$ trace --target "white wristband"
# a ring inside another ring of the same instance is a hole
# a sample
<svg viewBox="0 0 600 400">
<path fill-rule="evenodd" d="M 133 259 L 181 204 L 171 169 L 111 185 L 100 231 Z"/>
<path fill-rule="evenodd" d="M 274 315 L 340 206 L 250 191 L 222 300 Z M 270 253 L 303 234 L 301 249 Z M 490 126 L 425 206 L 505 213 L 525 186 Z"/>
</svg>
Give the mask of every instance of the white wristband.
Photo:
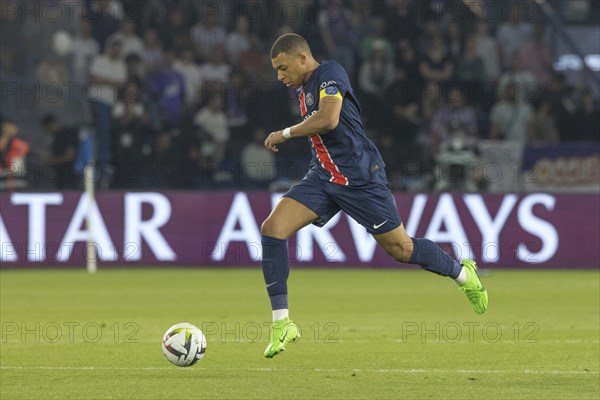
<svg viewBox="0 0 600 400">
<path fill-rule="evenodd" d="M 285 139 L 291 139 L 292 137 L 291 133 L 291 129 L 292 128 L 288 127 L 283 130 L 282 134 Z"/>
</svg>

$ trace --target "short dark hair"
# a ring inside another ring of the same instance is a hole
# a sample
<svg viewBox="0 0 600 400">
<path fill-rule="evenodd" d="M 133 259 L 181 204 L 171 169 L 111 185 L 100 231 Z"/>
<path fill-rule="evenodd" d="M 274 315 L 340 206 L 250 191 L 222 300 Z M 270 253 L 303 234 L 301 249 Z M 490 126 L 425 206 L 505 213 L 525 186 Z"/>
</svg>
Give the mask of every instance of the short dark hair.
<svg viewBox="0 0 600 400">
<path fill-rule="evenodd" d="M 301 36 L 297 34 L 291 33 L 286 33 L 288 34 L 281 35 L 274 43 L 271 49 L 271 59 L 276 58 L 279 54 L 284 53 L 294 55 L 302 51 L 306 52 L 311 53 L 310 48 L 306 40 Z"/>
</svg>

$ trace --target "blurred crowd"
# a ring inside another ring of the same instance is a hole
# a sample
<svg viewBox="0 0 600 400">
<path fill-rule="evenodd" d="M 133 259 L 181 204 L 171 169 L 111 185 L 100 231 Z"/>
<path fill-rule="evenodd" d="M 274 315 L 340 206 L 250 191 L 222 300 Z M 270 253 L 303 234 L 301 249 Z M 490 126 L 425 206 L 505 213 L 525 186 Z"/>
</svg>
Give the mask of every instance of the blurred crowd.
<svg viewBox="0 0 600 400">
<path fill-rule="evenodd" d="M 436 169 L 478 162 L 478 143 L 483 140 L 510 141 L 520 146 L 600 139 L 598 103 L 590 90 L 592 84 L 585 69 L 576 85 L 568 83 L 563 74 L 555 72 L 549 25 L 541 12 L 531 13 L 534 2 L 480 0 L 500 10 L 498 19 L 482 18 L 461 0 L 396 0 L 374 1 L 352 0 L 267 0 L 180 1 L 93 0 L 78 2 L 55 2 L 52 9 L 46 1 L 13 2 L 2 8 L 0 59 L 0 77 L 3 86 L 0 155 L 1 188 L 43 187 L 79 189 L 87 139 L 92 139 L 100 188 L 284 188 L 304 174 L 310 157 L 309 145 L 300 141 L 288 142 L 276 155 L 265 150 L 262 143 L 269 132 L 294 124 L 300 115 L 294 91 L 277 82 L 268 52 L 277 35 L 293 31 L 306 37 L 317 60 L 334 59 L 345 67 L 361 105 L 366 132 L 380 147 L 393 188 L 407 189 L 406 176 L 420 176 L 418 189 L 449 190 L 443 181 L 421 178 L 434 175 Z M 29 160 L 29 173 L 13 166 L 16 158 Z M 484 185 L 475 178 L 462 190 L 485 190 Z"/>
</svg>

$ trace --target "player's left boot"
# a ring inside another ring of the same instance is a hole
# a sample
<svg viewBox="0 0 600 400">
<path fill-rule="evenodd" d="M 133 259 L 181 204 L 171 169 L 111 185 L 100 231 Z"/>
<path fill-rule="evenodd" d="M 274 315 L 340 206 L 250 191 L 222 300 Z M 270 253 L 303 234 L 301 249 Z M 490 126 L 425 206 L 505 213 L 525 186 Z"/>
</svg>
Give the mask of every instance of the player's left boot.
<svg viewBox="0 0 600 400">
<path fill-rule="evenodd" d="M 298 326 L 288 318 L 284 318 L 286 319 L 274 321 L 271 330 L 270 337 L 270 341 L 264 353 L 265 358 L 272 358 L 276 355 L 285 350 L 286 345 L 297 341 L 300 337 L 300 332 Z"/>
<path fill-rule="evenodd" d="M 479 277 L 477 273 L 477 264 L 472 260 L 464 260 L 460 263 L 466 271 L 467 275 L 467 279 L 465 283 L 459 286 L 465 293 L 468 299 L 471 303 L 476 313 L 481 314 L 487 310 L 488 304 L 488 294 Z"/>
</svg>

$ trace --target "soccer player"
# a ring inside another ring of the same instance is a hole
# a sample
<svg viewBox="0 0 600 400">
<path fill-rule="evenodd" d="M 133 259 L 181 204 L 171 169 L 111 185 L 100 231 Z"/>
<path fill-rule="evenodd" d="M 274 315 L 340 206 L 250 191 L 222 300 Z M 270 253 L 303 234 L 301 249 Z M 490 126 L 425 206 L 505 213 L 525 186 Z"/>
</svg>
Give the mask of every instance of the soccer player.
<svg viewBox="0 0 600 400">
<path fill-rule="evenodd" d="M 264 143 L 267 149 L 277 153 L 279 144 L 294 138 L 307 137 L 312 148 L 312 160 L 307 175 L 284 195 L 262 225 L 262 268 L 272 308 L 273 323 L 269 343 L 264 353 L 264 357 L 271 358 L 284 350 L 287 344 L 296 341 L 300 335 L 297 325 L 289 319 L 287 281 L 289 270 L 287 239 L 309 223 L 322 226 L 341 210 L 345 212 L 363 226 L 395 261 L 421 265 L 425 270 L 454 279 L 465 293 L 476 313 L 484 313 L 488 305 L 488 295 L 478 276 L 476 263 L 470 260 L 456 261 L 430 240 L 410 237 L 404 229 L 392 193 L 388 188 L 383 159 L 373 142 L 365 136 L 360 116 L 360 109 L 343 66 L 333 61 L 316 62 L 305 39 L 296 34 L 289 33 L 278 37 L 271 49 L 271 60 L 281 82 L 296 89 L 303 122 L 269 134 Z"/>
</svg>

